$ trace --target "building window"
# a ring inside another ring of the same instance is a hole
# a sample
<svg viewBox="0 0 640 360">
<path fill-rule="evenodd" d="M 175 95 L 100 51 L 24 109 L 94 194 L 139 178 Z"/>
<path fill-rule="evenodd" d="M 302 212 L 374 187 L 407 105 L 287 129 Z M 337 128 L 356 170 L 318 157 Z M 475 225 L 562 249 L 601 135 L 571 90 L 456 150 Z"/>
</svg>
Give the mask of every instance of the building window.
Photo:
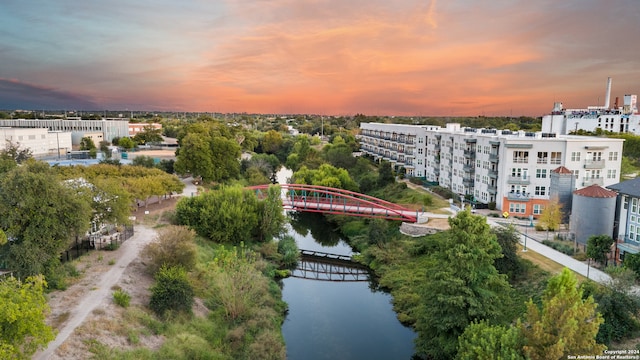
<svg viewBox="0 0 640 360">
<path fill-rule="evenodd" d="M 579 179 L 579 170 L 571 170 L 572 174 L 573 174 L 575 179 Z"/>
<path fill-rule="evenodd" d="M 544 206 L 539 204 L 534 204 L 533 207 L 533 213 L 534 215 L 538 215 L 542 214 L 543 210 L 544 210 Z"/>
<path fill-rule="evenodd" d="M 477 159 L 476 162 L 476 167 L 479 168 L 481 167 L 481 160 Z"/>
<path fill-rule="evenodd" d="M 526 204 L 520 203 L 509 203 L 509 212 L 512 213 L 520 213 L 524 214 L 526 211 Z"/>
<path fill-rule="evenodd" d="M 513 162 L 516 163 L 528 163 L 529 152 L 527 151 L 514 151 L 513 156 Z"/>
<path fill-rule="evenodd" d="M 628 210 L 629 200 L 628 196 L 624 196 L 623 199 L 623 207 L 626 211 L 627 208 Z"/>
<path fill-rule="evenodd" d="M 547 169 L 536 169 L 536 178 L 547 178 Z"/>
<path fill-rule="evenodd" d="M 551 164 L 560 165 L 562 162 L 562 152 L 551 152 Z"/>
<path fill-rule="evenodd" d="M 618 152 L 609 152 L 609 157 L 607 158 L 611 161 L 617 161 L 618 159 Z"/>
<path fill-rule="evenodd" d="M 547 164 L 548 160 L 548 152 L 538 152 L 537 155 L 537 163 L 540 164 Z"/>
<path fill-rule="evenodd" d="M 581 160 L 581 153 L 579 152 L 572 152 L 571 155 L 571 160 L 572 162 L 576 162 Z"/>
<path fill-rule="evenodd" d="M 616 170 L 614 169 L 609 169 L 607 172 L 607 178 L 610 179 L 615 179 L 616 177 Z"/>
<path fill-rule="evenodd" d="M 546 194 L 546 187 L 544 186 L 535 186 L 535 192 L 534 192 L 536 196 L 545 196 Z"/>
<path fill-rule="evenodd" d="M 631 205 L 631 213 L 637 213 L 637 198 L 632 198 Z"/>
</svg>

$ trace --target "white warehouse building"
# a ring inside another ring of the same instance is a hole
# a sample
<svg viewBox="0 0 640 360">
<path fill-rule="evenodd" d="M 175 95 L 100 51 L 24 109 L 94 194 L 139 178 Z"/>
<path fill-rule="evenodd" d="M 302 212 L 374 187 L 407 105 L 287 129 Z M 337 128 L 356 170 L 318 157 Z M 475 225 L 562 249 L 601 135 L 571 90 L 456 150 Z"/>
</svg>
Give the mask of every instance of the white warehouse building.
<svg viewBox="0 0 640 360">
<path fill-rule="evenodd" d="M 122 138 L 129 137 L 129 120 L 109 120 L 105 119 L 99 120 L 65 120 L 21 119 L 0 119 L 0 127 L 25 128 L 45 128 L 51 131 L 58 131 L 71 132 L 75 144 L 79 144 L 80 140 L 87 133 L 95 133 L 99 132 L 103 134 L 103 139 L 110 142 L 116 137 Z"/>
<path fill-rule="evenodd" d="M 611 83 L 612 79 L 608 77 L 607 88 L 605 95 L 605 102 L 603 106 L 589 106 L 585 109 L 564 109 L 562 102 L 556 102 L 551 113 L 543 116 L 542 123 L 542 131 L 546 133 L 568 134 L 573 131 L 582 130 L 592 132 L 599 130 L 617 133 L 632 133 L 636 135 L 640 135 L 640 114 L 638 114 L 637 101 L 637 95 L 631 94 L 624 94 L 622 106 L 619 105 L 617 97 L 612 107 L 610 103 Z"/>
<path fill-rule="evenodd" d="M 458 124 L 447 124 L 446 128 L 428 125 L 411 125 L 372 123 L 361 123 L 359 136 L 361 151 L 378 159 L 386 160 L 396 167 L 403 167 L 408 177 L 417 177 L 449 189 L 455 193 L 472 197 L 474 202 L 481 204 L 495 203 L 497 209 L 519 216 L 539 215 L 549 200 L 551 171 L 563 165 L 574 174 L 576 189 L 595 184 L 606 186 L 619 182 L 623 143 L 623 139 L 615 139 L 547 133 L 486 129 L 463 128 Z"/>
<path fill-rule="evenodd" d="M 72 150 L 72 141 L 71 132 L 51 131 L 45 128 L 6 128 L 0 127 L 0 140 L 2 144 L 0 148 L 5 149 L 9 142 L 20 147 L 22 149 L 30 149 L 33 156 L 38 157 L 58 155 L 65 157 L 68 151 Z"/>
</svg>

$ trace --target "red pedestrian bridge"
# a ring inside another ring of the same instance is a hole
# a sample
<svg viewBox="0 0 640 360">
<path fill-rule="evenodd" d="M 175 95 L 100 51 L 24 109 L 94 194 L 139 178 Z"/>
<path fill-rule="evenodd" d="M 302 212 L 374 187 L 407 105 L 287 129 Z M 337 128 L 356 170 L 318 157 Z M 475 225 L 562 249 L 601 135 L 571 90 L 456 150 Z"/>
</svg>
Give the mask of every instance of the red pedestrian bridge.
<svg viewBox="0 0 640 360">
<path fill-rule="evenodd" d="M 280 184 L 283 194 L 283 205 L 285 209 L 304 212 L 312 212 L 365 217 L 370 218 L 380 218 L 390 220 L 397 220 L 415 223 L 418 218 L 418 211 L 409 209 L 399 205 L 364 194 L 346 190 L 322 186 L 299 184 Z M 256 191 L 259 197 L 263 197 L 263 193 L 271 184 L 253 186 L 246 188 Z"/>
</svg>

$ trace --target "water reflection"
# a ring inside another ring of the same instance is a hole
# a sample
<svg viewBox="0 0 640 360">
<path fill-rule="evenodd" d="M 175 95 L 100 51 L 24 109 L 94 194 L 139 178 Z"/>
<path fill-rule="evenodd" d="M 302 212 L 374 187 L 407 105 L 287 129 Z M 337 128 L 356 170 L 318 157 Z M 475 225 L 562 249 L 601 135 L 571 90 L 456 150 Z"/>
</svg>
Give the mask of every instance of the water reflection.
<svg viewBox="0 0 640 360">
<path fill-rule="evenodd" d="M 283 298 L 289 305 L 289 311 L 282 328 L 283 335 L 287 346 L 287 356 L 288 360 L 345 359 L 411 359 L 414 349 L 413 340 L 416 334 L 410 329 L 400 324 L 392 308 L 390 295 L 380 290 L 374 281 L 357 282 L 321 281 L 291 277 L 283 280 Z M 343 255 L 352 255 L 352 250 L 340 237 L 338 233 L 319 214 L 293 213 L 289 231 L 301 249 L 311 250 Z"/>
</svg>

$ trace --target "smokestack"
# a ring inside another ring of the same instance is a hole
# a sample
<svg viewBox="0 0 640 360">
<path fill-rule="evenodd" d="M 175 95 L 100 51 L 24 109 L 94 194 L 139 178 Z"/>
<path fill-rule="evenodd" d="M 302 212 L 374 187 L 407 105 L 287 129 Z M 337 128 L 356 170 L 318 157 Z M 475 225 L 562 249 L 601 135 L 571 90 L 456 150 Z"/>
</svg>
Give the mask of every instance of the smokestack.
<svg viewBox="0 0 640 360">
<path fill-rule="evenodd" d="M 608 77 L 607 84 L 607 88 L 606 92 L 604 108 L 608 110 L 610 106 L 610 102 L 611 86 L 612 81 L 611 77 Z"/>
</svg>

